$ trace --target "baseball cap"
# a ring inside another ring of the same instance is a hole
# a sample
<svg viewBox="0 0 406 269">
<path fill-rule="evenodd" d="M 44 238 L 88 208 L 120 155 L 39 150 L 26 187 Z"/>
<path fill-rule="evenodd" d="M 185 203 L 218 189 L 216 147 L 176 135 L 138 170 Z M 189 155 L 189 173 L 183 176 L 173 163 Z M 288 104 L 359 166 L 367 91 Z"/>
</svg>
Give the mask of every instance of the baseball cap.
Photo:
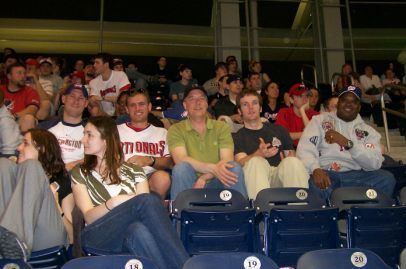
<svg viewBox="0 0 406 269">
<path fill-rule="evenodd" d="M 36 59 L 32 58 L 28 58 L 27 60 L 26 58 L 25 64 L 28 65 L 33 65 L 38 66 L 38 61 Z"/>
<path fill-rule="evenodd" d="M 195 84 L 193 85 L 189 88 L 186 89 L 184 93 L 184 99 L 186 99 L 188 95 L 189 95 L 191 91 L 196 90 L 200 90 L 207 98 L 207 93 L 205 89 L 203 89 L 205 88 L 196 84 Z"/>
<path fill-rule="evenodd" d="M 113 65 L 115 66 L 116 65 L 123 64 L 123 60 L 119 58 L 115 58 L 114 60 L 113 58 Z"/>
<path fill-rule="evenodd" d="M 54 63 L 52 62 L 51 58 L 44 58 L 39 61 L 39 65 L 42 65 L 43 63 L 47 63 L 51 65 Z"/>
<path fill-rule="evenodd" d="M 74 72 L 69 75 L 73 78 L 74 77 L 75 77 L 83 79 L 85 79 L 85 73 L 82 71 L 74 71 Z"/>
<path fill-rule="evenodd" d="M 361 99 L 362 93 L 361 89 L 355 86 L 351 85 L 346 87 L 345 87 L 339 92 L 338 97 L 339 97 L 345 93 L 350 92 L 354 94 L 358 99 Z"/>
<path fill-rule="evenodd" d="M 303 84 L 299 83 L 292 85 L 291 88 L 289 90 L 289 95 L 292 96 L 300 96 L 304 93 L 306 93 L 310 90 Z"/>
<path fill-rule="evenodd" d="M 227 79 L 227 84 L 231 84 L 229 83 L 239 80 L 241 81 L 243 79 L 238 75 L 229 75 Z"/>
<path fill-rule="evenodd" d="M 81 84 L 71 84 L 65 91 L 63 95 L 67 95 L 71 93 L 74 90 L 79 90 L 84 94 L 82 95 L 86 98 L 88 98 L 88 94 L 87 90 L 85 86 Z"/>
</svg>

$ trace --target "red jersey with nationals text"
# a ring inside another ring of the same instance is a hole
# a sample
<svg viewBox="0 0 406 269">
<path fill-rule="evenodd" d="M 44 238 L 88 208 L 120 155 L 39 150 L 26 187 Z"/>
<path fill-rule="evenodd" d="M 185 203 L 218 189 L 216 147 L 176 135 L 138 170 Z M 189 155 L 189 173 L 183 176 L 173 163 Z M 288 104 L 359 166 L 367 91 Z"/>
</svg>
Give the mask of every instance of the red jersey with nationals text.
<svg viewBox="0 0 406 269">
<path fill-rule="evenodd" d="M 288 107 L 290 108 L 283 108 L 279 110 L 276 120 L 275 124 L 283 126 L 288 129 L 289 132 L 303 132 L 305 126 L 301 117 L 297 116 L 295 112 L 293 107 Z M 314 115 L 318 115 L 320 113 L 309 108 L 309 110 L 306 110 L 306 114 L 310 121 Z M 297 146 L 299 141 L 299 139 L 295 140 L 293 140 L 295 146 Z"/>
<path fill-rule="evenodd" d="M 17 91 L 16 92 L 12 92 L 8 90 L 7 86 L 3 85 L 0 86 L 0 90 L 4 92 L 4 104 L 11 113 L 17 113 L 23 110 L 30 105 L 33 105 L 39 107 L 40 103 L 40 99 L 38 94 L 35 89 L 28 86 L 24 86 Z"/>
<path fill-rule="evenodd" d="M 111 76 L 108 80 L 104 81 L 101 75 L 97 76 L 95 79 L 91 80 L 89 84 L 90 88 L 90 96 L 98 96 L 102 97 L 111 96 L 118 96 L 120 92 L 130 89 L 131 85 L 125 72 L 112 70 Z M 114 115 L 115 109 L 113 102 L 103 101 L 101 103 L 104 112 L 111 116 Z"/>
<path fill-rule="evenodd" d="M 150 124 L 146 129 L 138 130 L 131 126 L 131 123 L 126 123 L 118 125 L 118 129 L 120 137 L 121 146 L 123 150 L 126 162 L 130 157 L 135 155 L 142 156 L 169 157 L 170 155 L 167 143 L 167 130 L 164 128 L 156 127 Z M 147 166 L 143 167 L 145 174 L 149 174 L 156 171 L 153 167 Z"/>
</svg>

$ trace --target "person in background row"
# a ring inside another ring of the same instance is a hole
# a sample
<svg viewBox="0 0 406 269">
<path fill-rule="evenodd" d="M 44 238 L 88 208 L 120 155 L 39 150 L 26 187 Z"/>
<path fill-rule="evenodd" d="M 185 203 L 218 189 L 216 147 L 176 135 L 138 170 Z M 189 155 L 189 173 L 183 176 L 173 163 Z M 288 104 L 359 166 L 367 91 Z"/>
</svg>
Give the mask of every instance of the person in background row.
<svg viewBox="0 0 406 269">
<path fill-rule="evenodd" d="M 261 116 L 262 117 L 266 119 L 271 123 L 275 123 L 276 121 L 277 115 L 280 109 L 284 107 L 283 105 L 278 102 L 279 94 L 279 87 L 277 83 L 273 82 L 268 82 L 265 86 L 264 90 L 263 92 L 265 97 L 262 105 Z"/>
<path fill-rule="evenodd" d="M 175 82 L 170 85 L 170 89 L 169 96 L 171 101 L 173 102 L 177 101 L 181 102 L 181 100 L 183 100 L 185 90 L 193 85 L 198 83 L 196 79 L 193 79 L 192 69 L 188 66 L 184 64 L 180 65 L 178 69 L 178 73 L 181 79 Z"/>
<path fill-rule="evenodd" d="M 249 62 L 249 71 L 258 73 L 260 76 L 260 88 L 262 89 L 264 88 L 266 84 L 268 84 L 271 80 L 267 73 L 263 72 L 262 71 L 262 66 L 260 62 L 253 60 Z"/>
<path fill-rule="evenodd" d="M 320 112 L 320 104 L 321 106 L 320 99 L 320 94 L 318 89 L 314 87 L 312 87 L 311 89 L 310 87 L 309 98 L 309 108 L 315 111 Z"/>
<path fill-rule="evenodd" d="M 206 81 L 203 85 L 208 94 L 209 98 L 214 95 L 216 95 L 219 91 L 219 81 L 223 76 L 227 75 L 227 68 L 226 63 L 222 62 L 218 62 L 215 66 L 215 77 Z"/>
<path fill-rule="evenodd" d="M 17 156 L 17 152 L 16 150 L 22 139 L 20 132 L 19 127 L 14 118 L 8 110 L 4 104 L 4 95 L 3 91 L 0 91 L 0 157 L 4 157 Z"/>
</svg>

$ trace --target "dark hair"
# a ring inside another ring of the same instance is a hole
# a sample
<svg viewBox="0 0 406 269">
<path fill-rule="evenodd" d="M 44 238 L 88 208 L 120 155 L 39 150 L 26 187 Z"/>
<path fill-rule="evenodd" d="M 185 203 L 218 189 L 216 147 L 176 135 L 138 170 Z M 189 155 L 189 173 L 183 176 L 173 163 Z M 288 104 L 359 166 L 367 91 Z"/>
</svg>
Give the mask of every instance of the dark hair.
<svg viewBox="0 0 406 269">
<path fill-rule="evenodd" d="M 215 64 L 215 71 L 216 71 L 221 68 L 227 69 L 227 64 L 224 62 L 219 62 Z"/>
<path fill-rule="evenodd" d="M 48 176 L 59 176 L 62 172 L 62 174 L 67 175 L 65 164 L 62 159 L 62 152 L 60 146 L 56 137 L 50 132 L 44 129 L 34 128 L 29 130 L 25 133 L 30 133 L 33 144 L 36 148 L 38 152 L 38 160 L 41 164 L 44 170 Z"/>
<path fill-rule="evenodd" d="M 120 145 L 120 139 L 116 123 L 111 117 L 105 116 L 96 116 L 89 119 L 87 124 L 91 124 L 97 129 L 100 134 L 102 139 L 106 140 L 106 150 L 104 154 L 103 159 L 106 165 L 106 169 L 101 176 L 104 178 L 110 179 L 110 184 L 121 184 L 121 179 L 119 176 L 118 171 L 120 167 L 124 161 L 124 155 L 122 149 Z M 94 155 L 86 155 L 85 153 L 84 162 L 81 166 L 82 171 L 85 175 L 89 175 L 95 168 L 97 164 L 97 157 Z"/>
<path fill-rule="evenodd" d="M 225 75 L 221 77 L 220 77 L 219 81 L 223 82 L 224 79 L 226 79 L 227 81 L 229 74 L 227 74 Z"/>
<path fill-rule="evenodd" d="M 251 89 L 245 89 L 241 91 L 237 97 L 236 104 L 238 109 L 239 107 L 240 109 L 240 99 L 246 96 L 256 96 L 258 99 L 261 108 L 263 103 L 261 95 L 255 90 Z"/>
<path fill-rule="evenodd" d="M 259 76 L 261 75 L 257 72 L 250 72 L 248 76 L 248 80 L 250 80 L 253 76 L 258 75 Z"/>
<path fill-rule="evenodd" d="M 330 102 L 333 98 L 338 98 L 338 95 L 336 94 L 334 94 L 332 95 L 326 99 L 323 103 L 324 108 L 326 111 L 328 107 Z"/>
<path fill-rule="evenodd" d="M 94 58 L 97 59 L 101 59 L 103 63 L 107 63 L 109 64 L 109 68 L 112 69 L 113 69 L 113 56 L 111 54 L 107 53 L 100 53 L 96 54 Z"/>
<path fill-rule="evenodd" d="M 10 53 L 10 54 L 5 55 L 3 59 L 3 63 L 4 63 L 9 59 L 11 58 L 17 60 L 15 61 L 20 62 L 20 59 L 18 55 L 14 53 Z"/>
<path fill-rule="evenodd" d="M 7 67 L 6 72 L 6 74 L 10 74 L 11 73 L 13 68 L 19 67 L 23 67 L 24 69 L 26 68 L 25 65 L 20 62 L 15 62 L 17 63 L 14 63 Z"/>
<path fill-rule="evenodd" d="M 128 97 L 133 97 L 137 95 L 142 95 L 146 97 L 148 105 L 150 102 L 150 97 L 147 89 L 141 88 L 139 89 L 132 89 L 125 91 L 128 96 L 126 100 L 126 105 L 128 105 Z"/>
</svg>

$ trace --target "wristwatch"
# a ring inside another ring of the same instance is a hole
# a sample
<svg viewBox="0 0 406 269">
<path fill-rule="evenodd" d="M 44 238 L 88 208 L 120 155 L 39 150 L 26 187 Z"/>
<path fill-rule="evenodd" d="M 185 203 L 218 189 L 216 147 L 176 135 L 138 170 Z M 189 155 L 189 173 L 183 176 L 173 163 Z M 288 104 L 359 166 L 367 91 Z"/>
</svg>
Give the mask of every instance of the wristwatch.
<svg viewBox="0 0 406 269">
<path fill-rule="evenodd" d="M 352 140 L 348 140 L 347 144 L 344 148 L 347 150 L 350 150 L 354 145 L 353 141 Z"/>
</svg>

